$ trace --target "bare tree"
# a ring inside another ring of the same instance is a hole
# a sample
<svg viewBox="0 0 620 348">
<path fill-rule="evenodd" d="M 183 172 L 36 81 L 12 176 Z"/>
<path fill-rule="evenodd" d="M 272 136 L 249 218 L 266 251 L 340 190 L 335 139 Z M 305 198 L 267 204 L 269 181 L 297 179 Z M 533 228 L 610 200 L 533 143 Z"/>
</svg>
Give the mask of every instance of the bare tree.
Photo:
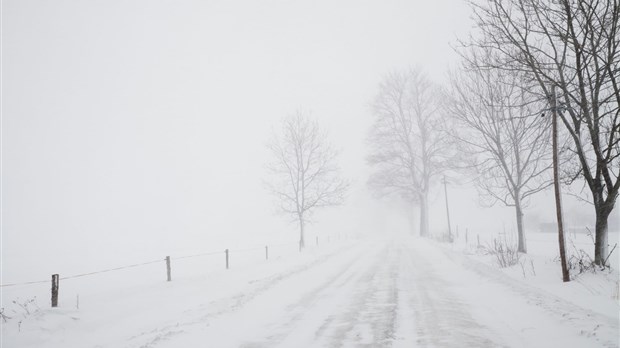
<svg viewBox="0 0 620 348">
<path fill-rule="evenodd" d="M 540 105 L 522 88 L 524 82 L 519 75 L 507 73 L 501 70 L 477 68 L 476 64 L 465 63 L 461 72 L 454 73 L 451 77 L 451 85 L 446 94 L 446 107 L 450 114 L 455 118 L 458 130 L 455 135 L 464 158 L 468 158 L 477 175 L 475 181 L 484 201 L 492 205 L 499 201 L 504 204 L 515 208 L 518 237 L 518 252 L 527 252 L 526 241 L 523 220 L 523 211 L 530 196 L 550 186 L 551 178 L 549 171 L 551 164 L 548 118 L 542 118 L 539 113 Z M 491 57 L 485 54 L 486 59 Z M 469 57 L 474 60 L 478 58 Z"/>
<path fill-rule="evenodd" d="M 575 1 L 567 0 L 548 1 L 536 0 L 491 0 L 478 4 L 472 3 L 481 34 L 478 38 L 470 40 L 473 45 L 492 49 L 503 59 L 493 68 L 522 72 L 537 84 L 544 97 L 550 98 L 552 85 L 558 90 L 558 104 L 556 109 L 573 143 L 570 148 L 579 163 L 573 177 L 582 176 L 589 189 L 596 216 L 595 231 L 595 264 L 604 265 L 608 249 L 607 234 L 608 218 L 615 205 L 620 187 L 620 65 L 620 0 Z"/>
<path fill-rule="evenodd" d="M 445 168 L 447 143 L 445 135 L 442 130 L 444 120 L 439 112 L 438 93 L 436 88 L 422 72 L 411 69 L 403 72 L 395 72 L 386 76 L 380 85 L 380 89 L 372 106 L 375 121 L 369 137 L 371 151 L 367 161 L 376 169 L 368 183 L 377 190 L 385 194 L 395 193 L 412 202 L 418 202 L 420 209 L 420 236 L 428 236 L 428 194 L 433 178 L 442 173 Z"/>
<path fill-rule="evenodd" d="M 305 227 L 314 211 L 318 208 L 342 204 L 348 187 L 348 182 L 342 179 L 336 162 L 337 152 L 328 142 L 327 134 L 321 130 L 316 120 L 311 119 L 300 111 L 282 120 L 282 132 L 280 136 L 274 134 L 268 146 L 273 155 L 273 161 L 267 165 L 272 178 L 266 186 L 276 198 L 281 212 L 290 216 L 299 224 L 300 238 L 300 248 L 305 247 L 304 233 Z"/>
</svg>

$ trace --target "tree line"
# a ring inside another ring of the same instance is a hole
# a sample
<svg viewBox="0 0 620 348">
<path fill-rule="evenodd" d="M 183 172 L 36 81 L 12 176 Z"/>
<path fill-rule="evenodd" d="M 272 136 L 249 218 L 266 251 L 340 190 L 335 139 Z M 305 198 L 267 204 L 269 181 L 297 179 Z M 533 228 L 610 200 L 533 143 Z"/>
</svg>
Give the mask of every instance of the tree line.
<svg viewBox="0 0 620 348">
<path fill-rule="evenodd" d="M 428 194 L 444 175 L 473 177 L 482 201 L 488 204 L 500 203 L 514 208 L 519 252 L 527 252 L 524 224 L 524 210 L 533 195 L 546 189 L 553 184 L 551 137 L 552 118 L 557 117 L 560 123 L 558 165 L 561 181 L 568 186 L 579 179 L 585 183 L 595 216 L 594 264 L 604 267 L 608 256 L 608 219 L 615 206 L 620 186 L 620 0 L 591 1 L 491 0 L 470 3 L 475 18 L 475 30 L 468 38 L 460 40 L 456 49 L 461 59 L 458 67 L 449 72 L 449 81 L 444 87 L 434 83 L 419 69 L 411 68 L 386 74 L 371 105 L 374 122 L 368 137 L 369 151 L 366 159 L 374 170 L 367 183 L 380 195 L 398 195 L 419 208 L 421 237 L 429 235 Z M 299 112 L 284 120 L 281 135 L 276 135 L 269 146 L 275 157 L 270 167 L 273 178 L 269 187 L 281 204 L 281 210 L 291 215 L 300 225 L 300 246 L 304 243 L 304 226 L 313 209 L 342 203 L 349 183 L 340 177 L 336 159 L 337 154 L 316 122 Z"/>
</svg>

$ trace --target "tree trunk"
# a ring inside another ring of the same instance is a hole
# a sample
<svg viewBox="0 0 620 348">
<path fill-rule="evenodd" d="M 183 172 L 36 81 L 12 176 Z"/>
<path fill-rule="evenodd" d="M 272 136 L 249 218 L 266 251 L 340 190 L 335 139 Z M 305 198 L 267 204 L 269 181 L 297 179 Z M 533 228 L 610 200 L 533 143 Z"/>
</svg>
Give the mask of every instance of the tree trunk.
<svg viewBox="0 0 620 348">
<path fill-rule="evenodd" d="M 600 266 L 604 266 L 604 262 L 608 255 L 608 218 L 611 212 L 611 209 L 606 209 L 606 207 L 602 207 L 595 202 L 596 219 L 595 224 L 595 264 Z"/>
<path fill-rule="evenodd" d="M 608 225 L 607 216 L 603 216 L 604 214 L 597 213 L 595 227 L 595 265 L 603 266 L 608 253 Z"/>
<path fill-rule="evenodd" d="M 419 201 L 420 207 L 420 236 L 425 237 L 429 236 L 428 235 L 429 222 L 428 219 L 428 202 L 427 195 L 427 193 L 420 194 L 420 203 Z"/>
<path fill-rule="evenodd" d="M 299 217 L 300 235 L 299 245 L 301 250 L 302 249 L 305 248 L 305 240 L 304 229 L 305 225 L 303 215 L 300 215 Z"/>
<path fill-rule="evenodd" d="M 527 253 L 527 249 L 524 229 L 523 226 L 523 215 L 524 215 L 522 210 L 520 198 L 516 198 L 515 201 L 515 207 L 517 227 L 518 239 L 518 252 Z"/>
</svg>

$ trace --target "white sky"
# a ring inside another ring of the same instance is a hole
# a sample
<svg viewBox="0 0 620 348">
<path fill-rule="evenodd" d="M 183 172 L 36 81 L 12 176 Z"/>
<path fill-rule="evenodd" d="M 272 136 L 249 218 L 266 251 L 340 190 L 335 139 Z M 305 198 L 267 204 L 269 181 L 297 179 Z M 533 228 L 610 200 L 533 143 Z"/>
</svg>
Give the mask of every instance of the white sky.
<svg viewBox="0 0 620 348">
<path fill-rule="evenodd" d="M 53 271 L 68 269 L 78 260 L 88 266 L 115 264 L 134 255 L 158 257 L 181 250 L 210 250 L 243 237 L 260 243 L 275 236 L 297 239 L 295 228 L 273 213 L 272 201 L 261 185 L 267 153 L 264 145 L 279 120 L 299 107 L 310 111 L 328 128 L 334 142 L 342 151 L 342 163 L 345 174 L 355 182 L 348 205 L 321 216 L 323 223 L 311 227 L 318 231 L 357 231 L 375 220 L 385 224 L 384 214 L 394 209 L 380 206 L 366 194 L 365 138 L 371 122 L 368 106 L 384 73 L 408 66 L 420 66 L 436 81 L 442 81 L 447 67 L 457 60 L 449 45 L 468 33 L 470 20 L 466 3 L 458 0 L 422 1 L 197 1 L 46 1 L 2 1 L 2 209 L 3 273 L 6 282 L 27 275 L 47 277 Z M 466 204 L 473 205 L 477 198 L 469 197 Z"/>
</svg>

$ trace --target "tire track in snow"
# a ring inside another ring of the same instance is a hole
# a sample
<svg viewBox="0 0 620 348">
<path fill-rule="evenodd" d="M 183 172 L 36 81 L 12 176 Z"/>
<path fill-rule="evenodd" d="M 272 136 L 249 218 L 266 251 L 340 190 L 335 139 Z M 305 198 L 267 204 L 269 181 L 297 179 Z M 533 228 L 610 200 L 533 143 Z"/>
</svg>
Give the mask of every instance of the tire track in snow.
<svg viewBox="0 0 620 348">
<path fill-rule="evenodd" d="M 388 347 L 393 339 L 398 298 L 395 279 L 397 270 L 393 267 L 398 257 L 385 246 L 378 250 L 373 250 L 348 264 L 332 278 L 307 292 L 292 304 L 286 306 L 286 316 L 279 318 L 277 324 L 269 330 L 275 333 L 261 339 L 246 341 L 240 346 L 245 348 L 306 346 L 327 347 L 343 347 L 353 345 L 361 347 Z"/>
<path fill-rule="evenodd" d="M 287 340 L 298 331 L 313 331 L 309 334 L 315 339 L 328 329 L 335 320 L 333 313 L 334 306 L 324 305 L 326 301 L 336 304 L 341 302 L 348 302 L 351 292 L 354 292 L 354 286 L 359 285 L 360 279 L 366 280 L 369 273 L 373 273 L 376 268 L 371 267 L 373 263 L 368 266 L 368 261 L 377 258 L 373 255 L 379 252 L 374 251 L 370 259 L 362 250 L 359 255 L 348 262 L 334 275 L 327 280 L 309 290 L 293 303 L 286 306 L 287 315 L 276 323 L 277 327 L 273 328 L 274 333 L 262 339 L 245 342 L 241 347 L 262 347 L 287 346 Z M 327 314 L 323 311 L 328 308 Z"/>
<path fill-rule="evenodd" d="M 449 284 L 434 272 L 433 261 L 425 258 L 413 248 L 402 247 L 401 252 L 403 256 L 399 273 L 402 277 L 400 284 L 400 291 L 403 297 L 403 307 L 407 304 L 408 308 L 400 308 L 405 313 L 413 313 L 414 318 L 413 325 L 409 327 L 400 325 L 397 340 L 408 340 L 407 344 L 412 344 L 411 337 L 414 332 L 415 344 L 424 347 L 502 347 L 506 346 L 489 338 L 497 336 L 487 328 L 480 325 L 473 318 L 467 305 L 451 292 Z M 400 316 L 400 321 L 411 325 L 406 319 Z"/>
<path fill-rule="evenodd" d="M 397 262 L 400 257 L 399 253 L 395 252 L 394 247 L 391 245 L 375 256 L 373 268 L 369 269 L 363 278 L 359 279 L 356 285 L 365 289 L 359 292 L 349 306 L 348 311 L 330 322 L 333 330 L 325 334 L 329 339 L 329 347 L 344 347 L 352 344 L 358 347 L 389 347 L 394 337 L 396 310 L 398 302 L 397 279 Z M 340 325 L 331 324 L 333 322 Z"/>
</svg>

